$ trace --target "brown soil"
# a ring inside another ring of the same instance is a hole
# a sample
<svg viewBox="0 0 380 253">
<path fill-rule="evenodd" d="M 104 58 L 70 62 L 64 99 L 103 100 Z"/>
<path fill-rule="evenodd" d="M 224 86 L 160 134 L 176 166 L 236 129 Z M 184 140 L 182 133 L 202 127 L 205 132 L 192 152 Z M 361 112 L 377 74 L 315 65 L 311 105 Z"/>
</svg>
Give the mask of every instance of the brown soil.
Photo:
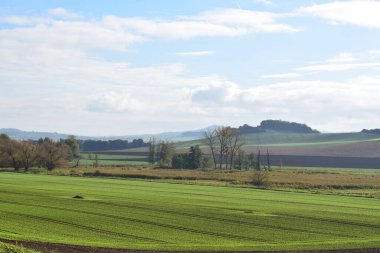
<svg viewBox="0 0 380 253">
<path fill-rule="evenodd" d="M 23 245 L 24 247 L 44 252 L 45 253 L 49 252 L 60 253 L 192 253 L 189 251 L 150 251 L 136 250 L 120 249 L 102 248 L 83 246 L 72 245 L 53 243 L 31 242 L 0 239 L 0 241 L 11 244 Z M 265 253 L 278 253 L 278 252 L 285 253 L 303 253 L 301 252 L 310 253 L 367 253 L 380 253 L 380 249 L 350 249 L 346 250 L 324 250 L 302 251 L 265 251 Z M 249 253 L 264 253 L 263 251 L 252 251 Z M 214 251 L 208 253 L 219 253 Z M 222 252 L 225 253 L 235 253 L 233 252 Z M 202 253 L 201 251 L 196 253 Z"/>
</svg>

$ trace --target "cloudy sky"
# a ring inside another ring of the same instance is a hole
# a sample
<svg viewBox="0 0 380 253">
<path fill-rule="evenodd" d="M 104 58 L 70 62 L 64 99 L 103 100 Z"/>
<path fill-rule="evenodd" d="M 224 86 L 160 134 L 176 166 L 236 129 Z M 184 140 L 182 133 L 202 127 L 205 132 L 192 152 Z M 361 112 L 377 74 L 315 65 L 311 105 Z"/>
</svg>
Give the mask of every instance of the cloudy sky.
<svg viewBox="0 0 380 253">
<path fill-rule="evenodd" d="M 52 131 L 85 135 L 123 135 L 195 129 L 217 124 L 237 126 L 244 123 L 255 125 L 265 119 L 278 119 L 301 122 L 323 131 L 353 131 L 380 126 L 380 1 L 358 0 L 349 1 L 215 0 L 122 0 L 116 1 L 90 0 L 50 1 L 30 0 L 26 1 L 0 0 L 0 128 L 14 127 L 25 130 Z"/>
</svg>

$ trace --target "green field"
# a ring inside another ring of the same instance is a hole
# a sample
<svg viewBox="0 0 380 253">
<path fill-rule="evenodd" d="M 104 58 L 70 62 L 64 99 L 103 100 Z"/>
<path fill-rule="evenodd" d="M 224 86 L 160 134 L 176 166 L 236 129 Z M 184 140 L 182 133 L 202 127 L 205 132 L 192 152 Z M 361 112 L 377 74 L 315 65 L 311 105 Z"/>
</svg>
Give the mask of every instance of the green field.
<svg viewBox="0 0 380 253">
<path fill-rule="evenodd" d="M 217 187 L 131 180 L 71 177 L 10 173 L 0 173 L 0 238 L 24 241 L 34 241 L 133 249 L 206 250 L 270 250 L 368 248 L 380 247 L 380 203 L 378 199 L 266 190 L 243 188 Z M 75 195 L 82 195 L 85 199 L 73 199 Z"/>
<path fill-rule="evenodd" d="M 113 159 L 109 159 L 111 160 L 98 160 L 99 166 L 123 166 L 140 165 L 147 165 L 150 163 L 143 161 L 121 161 Z M 90 166 L 94 165 L 95 161 L 96 160 L 83 159 L 81 160 L 80 161 L 80 165 L 83 166 Z"/>
<path fill-rule="evenodd" d="M 342 144 L 346 144 L 364 141 L 373 141 L 380 140 L 378 135 L 375 135 L 367 133 L 304 133 L 306 134 L 298 133 L 292 133 L 273 131 L 268 131 L 264 133 L 249 134 L 245 134 L 241 136 L 245 143 L 245 146 L 252 146 L 254 147 L 263 145 L 267 147 L 275 146 L 284 147 L 310 146 L 331 145 Z M 177 147 L 188 147 L 196 145 L 203 145 L 202 140 L 191 140 L 177 143 Z"/>
<path fill-rule="evenodd" d="M 145 161 L 139 161 L 139 159 L 143 158 L 147 158 L 144 156 L 130 155 L 98 154 L 98 162 L 99 166 L 119 166 L 148 165 L 149 163 Z M 95 161 L 95 154 L 93 153 L 89 156 L 90 153 L 81 153 L 82 158 L 84 159 L 81 159 L 79 164 L 83 166 L 89 166 L 94 165 Z M 137 161 L 133 160 L 136 159 Z M 88 158 L 91 157 L 91 159 Z"/>
<path fill-rule="evenodd" d="M 111 160 L 129 159 L 140 158 L 145 158 L 145 156 L 130 155 L 106 154 L 98 154 L 98 159 Z M 91 153 L 91 159 L 89 159 L 89 153 L 80 153 L 83 158 L 83 159 L 94 160 L 95 158 L 95 154 L 93 153 Z"/>
</svg>

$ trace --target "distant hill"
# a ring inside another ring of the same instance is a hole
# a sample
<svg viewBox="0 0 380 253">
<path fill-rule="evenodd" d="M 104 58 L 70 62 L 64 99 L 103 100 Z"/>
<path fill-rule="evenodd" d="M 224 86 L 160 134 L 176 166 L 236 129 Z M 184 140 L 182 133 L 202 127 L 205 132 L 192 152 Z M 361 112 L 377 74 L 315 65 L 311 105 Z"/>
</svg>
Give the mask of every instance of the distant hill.
<svg viewBox="0 0 380 253">
<path fill-rule="evenodd" d="M 18 129 L 10 128 L 4 128 L 0 129 L 0 134 L 5 134 L 14 139 L 33 140 L 37 140 L 41 138 L 45 138 L 46 137 L 55 140 L 64 139 L 68 137 L 70 135 L 66 134 L 62 134 L 53 132 L 43 132 L 27 131 L 23 131 Z"/>
<path fill-rule="evenodd" d="M 116 140 L 118 139 L 123 140 L 127 140 L 131 141 L 135 139 L 142 139 L 145 141 L 149 141 L 150 138 L 154 136 L 158 139 L 174 141 L 184 141 L 202 138 L 205 131 L 209 129 L 214 129 L 218 127 L 218 125 L 213 125 L 208 127 L 200 129 L 186 131 L 172 132 L 167 132 L 156 134 L 133 135 L 117 136 L 106 136 L 102 137 L 86 136 L 75 136 L 80 140 Z M 22 130 L 11 128 L 0 128 L 0 134 L 6 134 L 14 139 L 21 140 L 37 140 L 41 138 L 49 138 L 55 140 L 66 139 L 71 134 L 67 134 L 52 132 L 23 131 Z"/>
<path fill-rule="evenodd" d="M 302 124 L 298 123 L 279 120 L 265 120 L 261 122 L 259 126 L 254 127 L 246 124 L 237 128 L 240 134 L 248 134 L 261 133 L 269 131 L 274 131 L 281 132 L 307 134 L 315 133 L 319 133 L 319 131 L 313 129 L 305 124 Z"/>
<path fill-rule="evenodd" d="M 370 130 L 366 129 L 364 129 L 360 132 L 364 133 L 368 133 L 371 134 L 380 135 L 380 129 L 368 129 Z"/>
<path fill-rule="evenodd" d="M 279 120 L 265 120 L 264 122 L 263 120 L 259 126 L 261 129 L 268 130 L 278 131 L 282 132 L 303 133 L 319 133 L 319 131 L 315 130 L 305 124 L 303 124 Z"/>
<path fill-rule="evenodd" d="M 265 132 L 265 129 L 263 129 L 259 127 L 253 127 L 246 124 L 242 125 L 244 126 L 240 126 L 237 128 L 240 134 L 245 134 L 260 133 Z"/>
</svg>

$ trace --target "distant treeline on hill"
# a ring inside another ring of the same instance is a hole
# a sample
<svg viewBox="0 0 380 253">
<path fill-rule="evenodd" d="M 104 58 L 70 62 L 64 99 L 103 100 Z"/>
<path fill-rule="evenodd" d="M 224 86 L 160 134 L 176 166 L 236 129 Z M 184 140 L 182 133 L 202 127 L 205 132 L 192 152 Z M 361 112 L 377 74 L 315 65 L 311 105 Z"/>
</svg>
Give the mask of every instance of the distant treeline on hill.
<svg viewBox="0 0 380 253">
<path fill-rule="evenodd" d="M 87 140 L 79 141 L 80 147 L 81 147 L 81 151 L 94 151 L 115 150 L 119 150 L 132 148 L 145 147 L 149 145 L 149 144 L 145 142 L 141 139 L 134 139 L 134 140 L 130 142 L 127 140 L 122 140 L 118 139 L 120 140 L 110 140 L 106 141 L 96 140 Z"/>
<path fill-rule="evenodd" d="M 259 126 L 255 127 L 250 126 L 245 124 L 245 125 L 239 127 L 238 130 L 240 134 L 259 133 L 265 132 L 268 130 L 284 132 L 301 133 L 319 133 L 319 131 L 313 129 L 305 124 L 302 124 L 298 123 L 279 120 L 266 120 L 261 122 Z"/>
<path fill-rule="evenodd" d="M 368 133 L 373 134 L 380 135 L 380 129 L 364 129 L 360 132 L 364 133 Z"/>
</svg>

